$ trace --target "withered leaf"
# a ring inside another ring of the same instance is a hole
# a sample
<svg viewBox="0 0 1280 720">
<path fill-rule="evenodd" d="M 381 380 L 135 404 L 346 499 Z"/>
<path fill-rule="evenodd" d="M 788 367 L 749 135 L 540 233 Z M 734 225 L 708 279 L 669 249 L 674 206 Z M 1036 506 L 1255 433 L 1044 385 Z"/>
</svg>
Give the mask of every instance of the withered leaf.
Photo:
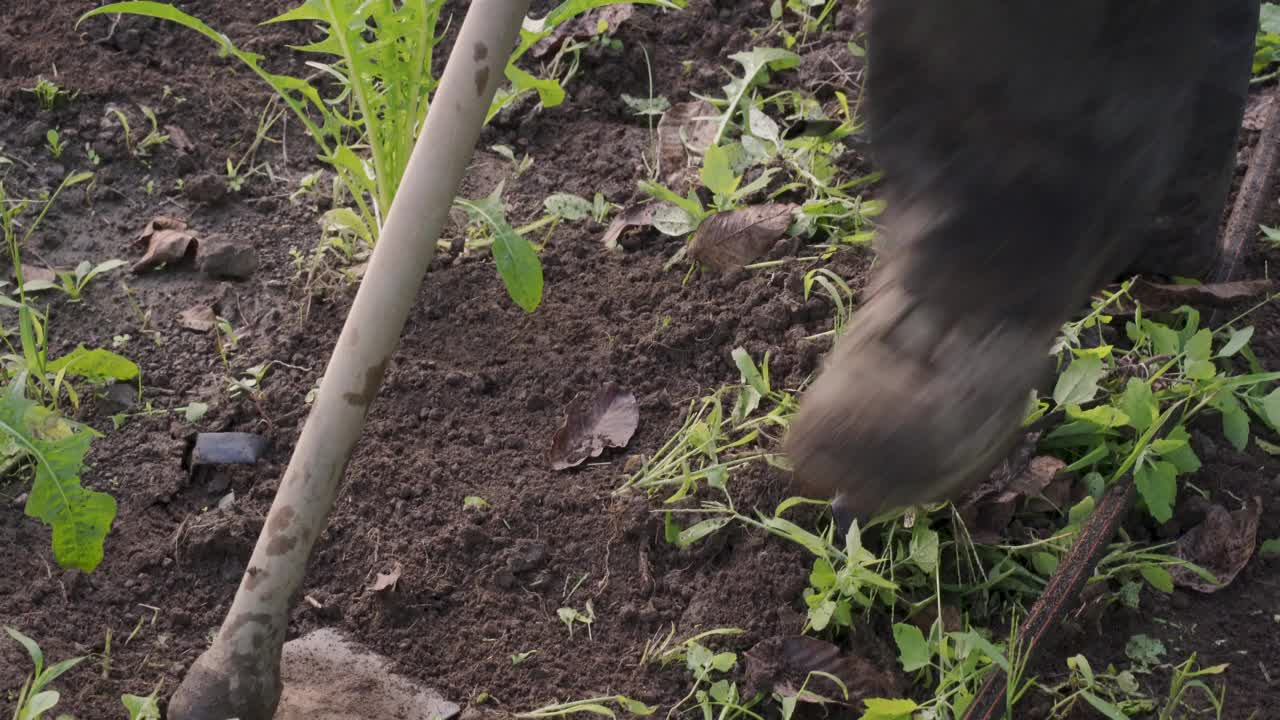
<svg viewBox="0 0 1280 720">
<path fill-rule="evenodd" d="M 1000 542 L 1020 505 L 1046 504 L 1048 509 L 1065 507 L 1071 503 L 1076 476 L 1060 473 L 1066 464 L 1058 458 L 1034 455 L 1041 432 L 1030 432 L 1025 434 L 1009 455 L 989 474 L 988 478 L 956 504 L 968 531 L 975 543 L 994 544 Z"/>
<path fill-rule="evenodd" d="M 554 470 L 563 470 L 579 465 L 590 457 L 598 457 L 607 448 L 620 448 L 626 446 L 638 426 L 639 412 L 635 395 L 609 382 L 593 398 L 579 392 L 569 404 L 564 421 L 553 437 L 547 458 Z"/>
<path fill-rule="evenodd" d="M 740 268 L 765 255 L 784 234 L 791 222 L 796 204 L 772 203 L 711 215 L 699 225 L 688 251 L 689 258 L 721 272 Z"/>
<path fill-rule="evenodd" d="M 615 216 L 602 237 L 603 245 L 609 250 L 618 250 L 627 245 L 626 238 L 636 233 L 638 229 L 651 227 L 657 203 L 646 203 L 627 207 Z"/>
<path fill-rule="evenodd" d="M 774 689 L 786 695 L 795 695 L 802 686 L 825 698 L 839 698 L 843 693 L 835 683 L 813 673 L 826 673 L 839 679 L 849 691 L 849 701 L 855 704 L 864 697 L 891 697 L 900 694 L 899 682 L 893 674 L 878 669 L 875 663 L 862 656 L 843 654 L 837 646 L 818 638 L 803 636 L 771 637 L 760 642 L 745 653 L 747 682 L 756 691 Z M 800 699 L 807 701 L 818 701 L 818 697 L 801 693 Z"/>
<path fill-rule="evenodd" d="M 1224 307 L 1245 301 L 1256 299 L 1276 290 L 1276 283 L 1268 279 L 1249 280 L 1199 285 L 1181 285 L 1152 283 L 1138 278 L 1131 286 L 1129 294 L 1147 310 L 1162 311 L 1172 310 L 1183 305 L 1215 307 Z"/>
<path fill-rule="evenodd" d="M 156 216 L 147 225 L 138 238 L 139 242 L 148 242 L 147 250 L 143 257 L 132 265 L 131 270 L 136 273 L 163 264 L 174 263 L 184 258 L 192 248 L 196 235 L 189 231 L 185 221 L 167 216 Z"/>
<path fill-rule="evenodd" d="M 565 41 L 583 41 L 591 38 L 599 33 L 601 24 L 605 24 L 606 32 L 612 33 L 634 14 L 634 6 L 629 4 L 616 4 L 603 7 L 583 14 L 558 26 L 546 37 L 534 44 L 529 52 L 535 57 L 541 57 L 553 50 L 559 48 Z"/>
<path fill-rule="evenodd" d="M 23 283 L 30 283 L 34 281 L 40 281 L 53 283 L 57 281 L 57 275 L 55 271 L 49 268 L 21 263 Z"/>
<path fill-rule="evenodd" d="M 677 193 L 684 193 L 698 174 L 689 167 L 689 156 L 700 157 L 713 142 L 718 128 L 715 108 L 705 99 L 675 104 L 664 113 L 656 128 L 659 167 L 667 186 Z"/>
<path fill-rule="evenodd" d="M 188 154 L 195 150 L 195 145 L 187 134 L 181 127 L 174 125 L 166 125 L 164 129 L 169 136 L 170 142 L 179 153 Z"/>
<path fill-rule="evenodd" d="M 370 589 L 373 592 L 383 592 L 394 589 L 403 572 L 402 566 L 400 562 L 396 561 L 390 571 L 378 573 Z"/>
<path fill-rule="evenodd" d="M 216 314 L 212 307 L 205 305 L 195 305 L 180 312 L 178 319 L 178 325 L 186 329 L 201 333 L 205 333 L 211 330 L 216 324 Z"/>
<path fill-rule="evenodd" d="M 1253 497 L 1239 510 L 1230 513 L 1220 505 L 1213 505 L 1208 509 L 1204 521 L 1183 535 L 1175 544 L 1174 555 L 1206 569 L 1216 577 L 1218 584 L 1212 583 L 1188 568 L 1177 566 L 1169 569 L 1176 585 L 1207 593 L 1215 592 L 1229 585 L 1249 560 L 1255 550 L 1258 526 L 1262 510 L 1261 498 Z"/>
</svg>

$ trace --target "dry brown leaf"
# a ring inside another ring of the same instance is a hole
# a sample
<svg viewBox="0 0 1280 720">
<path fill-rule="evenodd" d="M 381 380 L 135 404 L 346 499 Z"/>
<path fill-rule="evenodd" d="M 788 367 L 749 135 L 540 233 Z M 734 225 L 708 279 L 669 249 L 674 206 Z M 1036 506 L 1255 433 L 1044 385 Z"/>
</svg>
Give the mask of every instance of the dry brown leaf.
<svg viewBox="0 0 1280 720">
<path fill-rule="evenodd" d="M 214 309 L 207 305 L 196 305 L 184 310 L 179 314 L 178 323 L 180 327 L 202 333 L 210 331 L 216 325 L 216 315 Z"/>
<path fill-rule="evenodd" d="M 192 248 L 196 235 L 189 231 L 186 222 L 179 219 L 166 216 L 156 216 L 147 225 L 138 238 L 139 242 L 147 242 L 147 250 L 143 257 L 132 265 L 131 270 L 136 273 L 163 264 L 171 264 L 184 258 Z"/>
<path fill-rule="evenodd" d="M 1071 504 L 1075 475 L 1061 473 L 1066 463 L 1055 457 L 1034 455 L 1040 432 L 1026 433 L 1013 451 L 993 470 L 985 481 L 956 504 L 973 541 L 984 544 L 992 544 L 1000 542 L 1020 505 L 1025 502 L 1030 506 L 1040 502 L 1048 506 L 1043 509 L 1062 508 Z"/>
<path fill-rule="evenodd" d="M 1266 279 L 1250 280 L 1198 285 L 1179 285 L 1151 283 L 1138 278 L 1131 286 L 1129 294 L 1147 310 L 1161 311 L 1172 310 L 1183 305 L 1218 307 L 1228 306 L 1241 302 L 1260 298 L 1276 289 L 1276 282 Z"/>
<path fill-rule="evenodd" d="M 175 125 L 166 125 L 164 129 L 169 136 L 170 142 L 180 153 L 189 154 L 195 149 L 195 145 L 190 138 L 182 128 Z"/>
<path fill-rule="evenodd" d="M 403 572 L 402 564 L 398 561 L 395 561 L 390 571 L 378 573 L 373 584 L 369 589 L 373 592 L 383 592 L 394 589 Z"/>
<path fill-rule="evenodd" d="M 592 399 L 579 392 L 568 406 L 564 422 L 554 435 L 547 457 L 553 469 L 562 470 L 577 466 L 590 457 L 597 457 L 607 448 L 620 448 L 626 446 L 638 426 L 639 414 L 637 402 L 633 394 L 609 382 Z"/>
<path fill-rule="evenodd" d="M 560 25 L 549 35 L 536 43 L 529 51 L 535 57 L 540 57 L 557 48 L 566 41 L 585 41 L 599 34 L 599 24 L 603 21 L 607 26 L 607 32 L 612 33 L 634 14 L 634 6 L 629 4 L 617 4 L 607 6 L 588 12 Z"/>
<path fill-rule="evenodd" d="M 1206 569 L 1217 578 L 1218 584 L 1211 583 L 1186 567 L 1170 567 L 1170 572 L 1176 585 L 1205 593 L 1215 592 L 1229 585 L 1248 562 L 1255 549 L 1258 526 L 1262 510 L 1261 498 L 1255 497 L 1248 501 L 1242 509 L 1231 512 L 1217 504 L 1210 506 L 1203 522 L 1184 534 L 1176 543 L 1174 555 Z"/>
<path fill-rule="evenodd" d="M 608 250 L 617 250 L 630 245 L 625 239 L 636 233 L 636 228 L 646 228 L 652 225 L 654 214 L 658 205 L 654 203 L 629 206 L 615 216 L 602 237 L 602 242 Z"/>
<path fill-rule="evenodd" d="M 45 281 L 53 283 L 57 283 L 57 275 L 55 271 L 45 267 L 30 265 L 22 262 L 22 279 L 24 283 L 29 283 L 33 281 Z"/>
<path fill-rule="evenodd" d="M 688 160 L 691 156 L 700 157 L 713 142 L 718 128 L 715 108 L 706 100 L 697 100 L 674 105 L 665 112 L 657 125 L 657 150 L 660 171 L 666 183 L 674 192 L 683 194 L 698 174 L 690 168 Z"/>
<path fill-rule="evenodd" d="M 721 272 L 738 269 L 765 255 L 784 234 L 791 222 L 796 204 L 772 203 L 711 215 L 700 224 L 689 247 L 688 257 Z"/>
<path fill-rule="evenodd" d="M 795 695 L 801 686 L 826 698 L 836 698 L 842 695 L 841 689 L 828 679 L 812 673 L 826 673 L 839 679 L 849 691 L 849 701 L 856 704 L 864 697 L 891 697 L 900 694 L 899 683 L 893 674 L 881 670 L 868 658 L 857 655 L 846 655 L 835 645 L 817 638 L 805 636 L 771 637 L 760 642 L 745 653 L 747 683 L 755 691 L 774 689 L 784 694 Z M 805 701 L 818 701 L 817 697 L 804 694 L 800 698 Z"/>
</svg>

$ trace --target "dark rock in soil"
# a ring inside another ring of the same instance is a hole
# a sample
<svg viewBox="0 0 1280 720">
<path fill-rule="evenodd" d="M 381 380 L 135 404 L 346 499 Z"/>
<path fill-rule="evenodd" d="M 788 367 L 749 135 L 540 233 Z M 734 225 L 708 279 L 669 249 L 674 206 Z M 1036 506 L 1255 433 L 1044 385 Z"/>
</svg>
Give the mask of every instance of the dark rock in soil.
<svg viewBox="0 0 1280 720">
<path fill-rule="evenodd" d="M 217 278 L 246 279 L 256 271 L 259 263 L 258 252 L 251 244 L 233 241 L 223 236 L 214 235 L 204 239 L 199 244 L 197 259 L 198 267 L 209 276 Z"/>
<path fill-rule="evenodd" d="M 220 202 L 226 198 L 228 190 L 224 181 L 218 176 L 211 173 L 204 173 L 188 179 L 184 182 L 183 189 L 186 196 L 191 200 L 212 205 Z"/>
</svg>

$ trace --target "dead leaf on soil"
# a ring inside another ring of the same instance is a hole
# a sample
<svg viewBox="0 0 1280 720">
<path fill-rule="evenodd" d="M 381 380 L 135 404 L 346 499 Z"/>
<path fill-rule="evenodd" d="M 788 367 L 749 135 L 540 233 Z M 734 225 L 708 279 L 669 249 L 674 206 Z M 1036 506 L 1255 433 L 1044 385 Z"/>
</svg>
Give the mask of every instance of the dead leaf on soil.
<svg viewBox="0 0 1280 720">
<path fill-rule="evenodd" d="M 784 234 L 791 221 L 797 204 L 771 203 L 708 216 L 699 226 L 687 252 L 689 258 L 722 272 L 741 268 L 765 255 Z"/>
<path fill-rule="evenodd" d="M 634 15 L 634 6 L 629 4 L 617 4 L 603 7 L 586 13 L 560 25 L 547 37 L 537 42 L 530 51 L 534 57 L 540 57 L 557 48 L 566 41 L 585 41 L 600 33 L 600 24 L 604 22 L 606 32 L 613 33 L 624 22 Z"/>
<path fill-rule="evenodd" d="M 655 211 L 658 206 L 655 202 L 627 207 L 615 216 L 602 237 L 603 244 L 609 251 L 616 251 L 627 245 L 631 245 L 623 240 L 636 233 L 638 228 L 649 228 L 652 224 Z"/>
<path fill-rule="evenodd" d="M 195 234 L 189 231 L 185 221 L 167 216 L 156 216 L 147 225 L 138 238 L 138 242 L 148 242 L 147 250 L 143 257 L 132 265 L 131 270 L 136 273 L 164 264 L 170 264 L 183 259 L 192 248 L 192 244 L 196 242 Z"/>
<path fill-rule="evenodd" d="M 1213 593 L 1229 585 L 1247 563 L 1254 552 L 1262 505 L 1260 497 L 1253 497 L 1241 509 L 1231 513 L 1217 504 L 1210 507 L 1203 522 L 1184 534 L 1176 543 L 1174 555 L 1206 569 L 1217 578 L 1218 584 L 1211 583 L 1186 567 L 1171 567 L 1170 572 L 1176 585 L 1190 588 L 1202 593 Z"/>
<path fill-rule="evenodd" d="M 697 100 L 674 105 L 665 112 L 657 125 L 657 152 L 661 174 L 667 185 L 675 192 L 683 194 L 698 174 L 689 165 L 689 157 L 700 157 L 713 142 L 718 128 L 715 108 L 706 100 Z"/>
<path fill-rule="evenodd" d="M 1183 305 L 1223 307 L 1246 301 L 1260 298 L 1276 289 L 1276 282 L 1266 279 L 1250 280 L 1198 285 L 1180 285 L 1152 283 L 1138 278 L 1131 286 L 1129 294 L 1147 310 L 1162 311 L 1172 310 Z"/>
<path fill-rule="evenodd" d="M 189 154 L 195 149 L 195 145 L 182 128 L 175 125 L 167 125 L 163 128 L 169 136 L 170 142 L 180 153 Z"/>
<path fill-rule="evenodd" d="M 626 446 L 638 426 L 639 412 L 635 395 L 609 382 L 591 399 L 580 393 L 568 405 L 564 422 L 554 435 L 547 457 L 553 469 L 562 470 L 577 466 L 589 458 L 601 455 L 605 448 L 620 448 Z"/>
<path fill-rule="evenodd" d="M 57 283 L 57 276 L 55 271 L 45 267 L 30 265 L 23 263 L 21 264 L 23 279 L 23 283 L 30 283 L 34 281 L 43 281 L 53 283 Z"/>
<path fill-rule="evenodd" d="M 770 637 L 745 652 L 747 681 L 750 687 L 757 690 L 773 689 L 784 695 L 796 695 L 802 685 L 817 695 L 806 693 L 799 698 L 807 702 L 822 702 L 818 695 L 829 700 L 842 696 L 839 688 L 829 680 L 811 673 L 820 672 L 827 673 L 839 679 L 850 690 L 850 702 L 857 704 L 863 697 L 890 697 L 898 694 L 898 684 L 891 674 L 879 670 L 867 659 L 859 656 L 842 654 L 838 647 L 828 642 L 809 636 Z"/>
<path fill-rule="evenodd" d="M 213 329 L 216 323 L 216 314 L 212 307 L 205 305 L 196 305 L 184 310 L 179 314 L 178 323 L 180 327 L 200 333 L 205 333 Z"/>
<path fill-rule="evenodd" d="M 1028 505 L 1043 503 L 1049 508 L 1063 508 L 1071 503 L 1075 476 L 1060 473 L 1067 463 L 1050 456 L 1036 456 L 1035 452 L 1040 433 L 1026 433 L 1014 451 L 993 470 L 986 480 L 958 503 L 957 507 L 974 542 L 991 545 L 1000 542 L 1020 505 L 1025 501 Z"/>
<path fill-rule="evenodd" d="M 378 573 L 373 584 L 368 588 L 373 592 L 383 592 L 394 589 L 403 572 L 403 567 L 399 561 L 395 561 L 390 571 Z"/>
</svg>

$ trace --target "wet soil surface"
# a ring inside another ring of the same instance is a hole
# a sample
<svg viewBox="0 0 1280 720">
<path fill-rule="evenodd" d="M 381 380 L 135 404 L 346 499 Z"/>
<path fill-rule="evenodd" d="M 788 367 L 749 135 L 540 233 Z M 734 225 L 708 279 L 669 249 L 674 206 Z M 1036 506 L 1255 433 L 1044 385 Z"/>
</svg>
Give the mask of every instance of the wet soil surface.
<svg viewBox="0 0 1280 720">
<path fill-rule="evenodd" d="M 485 254 L 446 252 L 437 257 L 376 401 L 291 621 L 291 637 L 321 627 L 339 627 L 393 659 L 398 671 L 438 687 L 461 705 L 487 692 L 500 716 L 550 702 L 619 693 L 668 706 L 689 689 L 687 675 L 638 665 L 645 642 L 674 628 L 679 637 L 721 626 L 746 630 L 721 646 L 742 652 L 769 638 L 800 633 L 810 559 L 794 545 L 732 526 L 686 552 L 663 543 L 661 518 L 644 497 L 615 495 L 627 458 L 656 450 L 681 423 L 689 401 L 737 378 L 730 351 L 771 352 L 773 377 L 794 388 L 815 370 L 829 341 L 805 339 L 830 328 L 829 305 L 802 297 L 802 264 L 723 275 L 663 271 L 679 242 L 653 234 L 621 255 L 604 250 L 599 225 L 560 224 L 543 252 L 547 289 L 543 306 L 528 316 L 511 303 Z M 102 652 L 110 630 L 110 664 L 95 659 L 64 677 L 62 710 L 83 717 L 120 717 L 119 693 L 171 692 L 218 626 L 233 596 L 353 294 L 350 285 L 321 283 L 306 293 L 289 252 L 316 245 L 325 192 L 290 198 L 304 175 L 320 168 L 296 122 L 282 120 L 255 156 L 272 167 L 228 191 L 224 167 L 247 152 L 270 92 L 254 76 L 187 31 L 135 18 L 74 25 L 88 3 L 15 1 L 0 37 L 0 153 L 17 161 L 0 169 L 10 196 L 36 196 L 71 171 L 90 167 L 86 142 L 102 157 L 95 186 L 66 193 L 32 239 L 30 255 L 56 266 L 141 255 L 137 234 L 156 214 L 183 218 L 200 238 L 219 235 L 253 246 L 259 262 L 247 279 L 211 279 L 188 259 L 158 272 L 110 275 L 91 284 L 82 303 L 49 298 L 51 350 L 114 346 L 142 366 L 143 400 L 159 411 L 204 401 L 212 410 L 194 426 L 174 412 L 135 416 L 114 430 L 107 400 L 87 400 L 78 416 L 106 434 L 92 448 L 84 481 L 117 497 L 120 510 L 101 567 L 90 576 L 60 571 L 50 555 L 47 529 L 22 514 L 23 483 L 0 479 L 0 620 L 38 638 L 50 658 Z M 729 53 L 780 41 L 757 33 L 771 26 L 767 4 L 697 0 L 678 18 L 643 9 L 618 31 L 621 49 L 590 49 L 563 107 L 503 113 L 487 131 L 463 194 L 478 198 L 503 180 L 508 214 L 516 224 L 534 219 L 550 193 L 602 194 L 619 205 L 635 199 L 652 135 L 619 95 L 649 96 L 647 49 L 656 92 L 678 102 L 720 88 Z M 1267 717 L 1280 670 L 1275 643 L 1280 605 L 1276 560 L 1254 559 L 1227 592 L 1207 596 L 1181 591 L 1066 634 L 1045 674 L 1062 673 L 1064 656 L 1083 651 L 1098 665 L 1123 659 L 1124 644 L 1135 631 L 1163 638 L 1174 657 L 1197 651 L 1204 663 L 1230 662 L 1227 718 Z M 569 472 L 552 472 L 544 454 L 571 398 L 614 381 L 637 396 L 642 420 L 628 448 Z M 1208 425 L 1195 439 L 1205 466 L 1193 482 L 1219 497 L 1263 498 L 1260 538 L 1280 537 L 1280 464 L 1262 452 L 1237 453 Z M 245 3 L 179 2 L 282 72 L 305 69 L 282 48 L 307 39 L 297 24 L 256 26 L 292 2 Z M 262 463 L 190 475 L 182 461 L 196 430 L 261 432 L 272 444 Z M 196 305 L 213 305 L 241 336 L 228 357 L 233 374 L 271 361 L 259 402 L 230 397 L 228 371 L 211 335 L 180 328 L 178 312 Z M 861 693 L 885 694 L 901 683 L 887 626 L 867 628 L 854 652 L 871 662 Z M 842 9 L 838 29 L 801 50 L 827 59 L 801 68 L 851 85 L 852 9 Z M 734 480 L 738 507 L 769 509 L 789 494 L 785 476 L 762 468 Z M 171 139 L 143 159 L 131 157 L 111 108 L 128 114 L 135 133 L 148 126 L 139 106 L 151 107 Z M 1267 367 L 1280 367 L 1280 314 L 1263 309 L 1255 346 Z M 56 68 L 58 82 L 77 96 L 46 112 L 24 90 Z M 0 688 L 18 688 L 27 664 L 17 645 L 0 641 Z M 591 600 L 596 618 L 590 632 L 568 632 L 555 611 Z M 858 287 L 871 257 L 855 249 L 837 256 L 833 267 Z M 489 148 L 498 143 L 534 160 L 521 175 Z M 59 127 L 68 147 L 56 161 L 42 148 L 46 128 Z M 394 591 L 370 591 L 375 576 L 400 566 Z M 1256 249 L 1247 275 L 1264 276 L 1270 254 Z M 489 501 L 486 512 L 464 508 L 471 495 Z M 538 651 L 518 666 L 510 656 Z"/>
</svg>

